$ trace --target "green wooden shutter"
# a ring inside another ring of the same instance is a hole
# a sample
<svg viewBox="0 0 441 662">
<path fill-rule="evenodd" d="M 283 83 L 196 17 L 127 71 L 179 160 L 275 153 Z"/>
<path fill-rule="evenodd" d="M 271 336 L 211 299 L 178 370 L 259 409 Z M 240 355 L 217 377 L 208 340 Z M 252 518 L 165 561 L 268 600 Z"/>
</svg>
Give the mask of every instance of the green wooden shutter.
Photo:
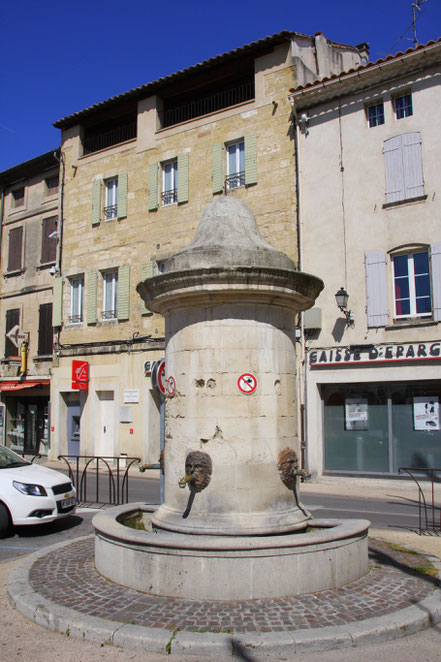
<svg viewBox="0 0 441 662">
<path fill-rule="evenodd" d="M 217 193 L 222 192 L 224 187 L 223 172 L 223 148 L 222 144 L 216 144 L 212 146 L 212 177 L 213 193 Z"/>
<path fill-rule="evenodd" d="M 118 268 L 118 297 L 117 308 L 118 320 L 125 320 L 129 319 L 130 299 L 130 268 L 127 264 Z"/>
<path fill-rule="evenodd" d="M 257 184 L 257 151 L 256 134 L 244 136 L 245 162 L 245 185 Z"/>
<path fill-rule="evenodd" d="M 63 318 L 63 277 L 57 277 L 54 279 L 53 290 L 53 303 L 52 326 L 57 327 L 62 326 Z"/>
<path fill-rule="evenodd" d="M 159 164 L 156 162 L 149 165 L 149 174 L 148 197 L 148 207 L 149 211 L 156 210 L 158 207 L 158 170 Z"/>
<path fill-rule="evenodd" d="M 154 276 L 155 274 L 155 261 L 150 261 L 143 264 L 141 268 L 141 280 L 143 281 Z M 141 314 L 145 315 L 146 314 L 153 314 L 146 306 L 144 301 L 142 301 Z"/>
<path fill-rule="evenodd" d="M 86 319 L 88 325 L 97 323 L 97 282 L 98 280 L 96 272 L 91 272 L 87 274 L 87 304 Z"/>
<path fill-rule="evenodd" d="M 186 153 L 178 156 L 177 161 L 178 186 L 177 195 L 177 199 L 178 203 L 183 203 L 188 202 L 189 194 L 189 155 Z"/>
<path fill-rule="evenodd" d="M 125 218 L 127 215 L 127 190 L 128 178 L 127 173 L 118 173 L 118 182 L 117 205 L 117 215 L 118 219 Z"/>
<path fill-rule="evenodd" d="M 96 225 L 100 223 L 101 217 L 101 193 L 102 181 L 98 179 L 93 181 L 92 192 L 92 225 Z"/>
</svg>

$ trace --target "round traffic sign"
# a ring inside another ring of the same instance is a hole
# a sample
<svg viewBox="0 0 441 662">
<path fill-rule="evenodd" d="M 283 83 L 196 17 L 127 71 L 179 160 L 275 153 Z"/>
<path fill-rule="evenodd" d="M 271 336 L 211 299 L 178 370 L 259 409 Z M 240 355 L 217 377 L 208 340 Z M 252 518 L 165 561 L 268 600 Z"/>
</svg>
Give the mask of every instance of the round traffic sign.
<svg viewBox="0 0 441 662">
<path fill-rule="evenodd" d="M 237 384 L 240 391 L 245 394 L 251 394 L 255 392 L 257 387 L 257 380 L 255 376 L 249 373 L 245 373 L 239 376 Z"/>
<path fill-rule="evenodd" d="M 165 395 L 166 391 L 165 368 L 165 359 L 162 359 L 159 364 L 157 374 L 157 384 L 160 392 L 164 395 Z"/>
<path fill-rule="evenodd" d="M 167 381 L 167 393 L 169 397 L 173 397 L 175 393 L 176 389 L 176 382 L 173 376 L 169 376 L 168 380 Z"/>
</svg>

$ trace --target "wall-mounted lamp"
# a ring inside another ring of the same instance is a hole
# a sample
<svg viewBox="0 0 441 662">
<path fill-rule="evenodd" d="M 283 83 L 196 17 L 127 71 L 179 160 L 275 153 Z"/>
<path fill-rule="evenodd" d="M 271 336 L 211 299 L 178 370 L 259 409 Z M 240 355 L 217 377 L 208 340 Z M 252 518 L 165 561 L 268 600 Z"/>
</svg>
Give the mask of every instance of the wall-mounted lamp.
<svg viewBox="0 0 441 662">
<path fill-rule="evenodd" d="M 336 301 L 338 308 L 342 311 L 346 318 L 346 325 L 350 326 L 354 324 L 354 319 L 352 311 L 347 308 L 349 296 L 346 290 L 342 286 L 339 291 L 335 295 Z"/>
<path fill-rule="evenodd" d="M 59 267 L 54 265 L 49 270 L 49 274 L 53 276 L 59 273 L 60 271 Z"/>
<path fill-rule="evenodd" d="M 299 122 L 300 129 L 303 134 L 308 135 L 309 133 L 308 125 L 310 119 L 306 113 L 302 113 L 298 119 L 298 124 Z"/>
</svg>

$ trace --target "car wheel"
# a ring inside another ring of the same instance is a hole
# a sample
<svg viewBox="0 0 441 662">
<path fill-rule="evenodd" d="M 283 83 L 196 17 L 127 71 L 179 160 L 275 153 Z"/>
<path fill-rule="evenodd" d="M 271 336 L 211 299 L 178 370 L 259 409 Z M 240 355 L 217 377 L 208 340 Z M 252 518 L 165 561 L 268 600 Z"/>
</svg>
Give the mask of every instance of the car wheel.
<svg viewBox="0 0 441 662">
<path fill-rule="evenodd" d="M 7 509 L 4 505 L 0 503 L 0 538 L 4 537 L 8 532 L 10 527 L 10 524 L 9 513 Z"/>
</svg>

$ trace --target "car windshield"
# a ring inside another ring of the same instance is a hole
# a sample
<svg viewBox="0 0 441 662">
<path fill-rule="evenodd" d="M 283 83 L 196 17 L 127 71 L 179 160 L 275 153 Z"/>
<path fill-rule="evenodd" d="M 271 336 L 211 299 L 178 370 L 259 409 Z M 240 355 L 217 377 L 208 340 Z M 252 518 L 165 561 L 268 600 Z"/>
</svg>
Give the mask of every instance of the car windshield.
<svg viewBox="0 0 441 662">
<path fill-rule="evenodd" d="M 5 446 L 0 445 L 0 469 L 23 466 L 32 464 L 20 456 Z"/>
</svg>

